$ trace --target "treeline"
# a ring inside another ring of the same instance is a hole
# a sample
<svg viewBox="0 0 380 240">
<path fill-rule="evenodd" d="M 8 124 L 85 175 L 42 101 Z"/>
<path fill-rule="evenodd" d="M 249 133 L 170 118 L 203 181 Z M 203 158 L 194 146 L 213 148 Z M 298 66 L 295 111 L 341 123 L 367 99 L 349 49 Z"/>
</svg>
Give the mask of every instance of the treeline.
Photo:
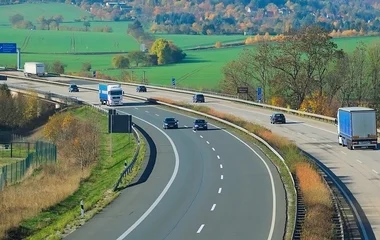
<svg viewBox="0 0 380 240">
<path fill-rule="evenodd" d="M 337 47 L 327 31 L 318 26 L 310 26 L 294 32 L 275 44 L 263 40 L 256 49 L 245 49 L 238 58 L 226 64 L 223 69 L 224 78 L 221 84 L 223 91 L 230 94 L 237 94 L 237 87 L 249 87 L 248 98 L 256 101 L 256 89 L 260 86 L 263 90 L 263 101 L 269 104 L 301 110 L 329 116 L 335 116 L 337 108 L 343 106 L 368 106 L 380 110 L 380 42 L 367 46 L 362 43 L 351 53 L 347 53 Z"/>
<path fill-rule="evenodd" d="M 54 16 L 46 17 L 42 15 L 36 19 L 38 24 L 39 22 L 39 26 L 34 25 L 31 21 L 25 19 L 23 15 L 19 14 L 14 15 L 10 16 L 9 20 L 13 28 L 25 29 L 29 29 L 33 30 L 37 29 L 40 30 L 75 31 L 84 31 L 86 32 L 90 30 L 91 24 L 87 16 L 83 16 L 79 21 L 83 20 L 83 28 L 78 27 L 64 26 L 60 26 L 64 19 L 64 18 L 61 14 Z M 103 26 L 99 27 L 96 27 L 91 30 L 97 32 L 109 32 L 107 33 L 114 32 L 112 28 L 108 26 Z"/>
<path fill-rule="evenodd" d="M 12 96 L 11 92 L 6 84 L 2 84 L 0 87 L 0 129 L 9 130 L 19 129 L 24 128 L 28 128 L 32 127 L 38 123 L 34 122 L 40 118 L 47 117 L 46 114 L 49 112 L 54 111 L 56 105 L 48 104 L 43 104 L 38 98 L 37 94 L 27 95 L 22 95 Z"/>
<path fill-rule="evenodd" d="M 134 23 L 128 24 L 127 33 L 129 35 L 130 35 L 138 41 L 139 43 L 144 44 L 145 44 L 148 49 L 153 43 L 155 39 L 153 35 L 144 31 L 144 29 L 140 21 L 138 20 L 136 20 L 132 22 Z"/>
</svg>

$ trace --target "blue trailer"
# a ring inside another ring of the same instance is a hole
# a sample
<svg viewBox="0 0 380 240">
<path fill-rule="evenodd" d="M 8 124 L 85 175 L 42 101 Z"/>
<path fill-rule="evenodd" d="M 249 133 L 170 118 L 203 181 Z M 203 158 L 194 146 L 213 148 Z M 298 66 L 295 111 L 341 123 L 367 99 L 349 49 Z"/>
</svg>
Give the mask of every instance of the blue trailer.
<svg viewBox="0 0 380 240">
<path fill-rule="evenodd" d="M 122 89 L 120 84 L 101 84 L 100 82 L 99 87 L 99 100 L 102 105 L 106 104 L 108 106 L 123 105 L 123 96 L 124 92 Z"/>
<path fill-rule="evenodd" d="M 376 116 L 376 112 L 374 109 L 361 107 L 347 107 L 345 108 L 339 108 L 337 116 L 338 134 L 338 143 L 343 146 L 347 146 L 347 148 L 352 150 L 356 148 L 370 148 L 377 149 L 377 135 Z"/>
</svg>

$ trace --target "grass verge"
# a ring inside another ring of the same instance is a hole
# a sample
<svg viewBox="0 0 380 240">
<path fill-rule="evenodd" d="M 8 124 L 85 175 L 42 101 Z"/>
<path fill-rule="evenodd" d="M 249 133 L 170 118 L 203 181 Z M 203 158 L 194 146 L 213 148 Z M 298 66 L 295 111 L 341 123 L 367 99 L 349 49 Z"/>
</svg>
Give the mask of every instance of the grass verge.
<svg viewBox="0 0 380 240">
<path fill-rule="evenodd" d="M 62 179 L 63 181 L 55 184 L 52 180 L 50 185 L 44 187 L 44 182 L 38 181 L 28 188 L 34 190 L 22 194 L 23 201 L 28 202 L 27 197 L 35 191 L 36 184 L 40 184 L 43 191 L 51 188 L 51 195 L 63 188 L 68 190 L 59 198 L 49 204 L 41 205 L 41 207 L 36 209 L 33 214 L 23 218 L 24 220 L 14 229 L 8 232 L 9 235 L 14 236 L 19 239 L 44 239 L 47 237 L 55 239 L 59 239 L 64 235 L 81 225 L 113 200 L 119 194 L 112 191 L 112 187 L 116 182 L 124 166 L 124 161 L 130 162 L 135 151 L 136 147 L 136 141 L 132 135 L 130 139 L 126 134 L 112 134 L 112 158 L 110 155 L 110 135 L 107 130 L 108 126 L 107 121 L 107 116 L 89 107 L 80 107 L 70 111 L 77 117 L 84 119 L 92 119 L 98 122 L 101 133 L 101 143 L 99 155 L 99 160 L 91 168 L 87 169 L 87 174 L 78 169 L 75 181 L 71 182 L 65 181 L 65 175 L 61 176 L 55 176 L 58 169 L 54 168 L 51 176 L 55 179 Z M 84 218 L 80 218 L 80 201 L 84 199 L 85 210 L 86 212 Z M 136 163 L 136 169 L 141 163 L 144 154 L 145 154 L 143 146 L 137 159 L 141 161 Z M 39 199 L 45 199 L 52 196 L 41 194 L 33 197 Z M 44 177 L 40 171 L 33 179 L 40 179 Z M 36 205 L 34 200 L 29 199 L 29 205 Z M 133 174 L 137 175 L 137 169 L 129 177 L 133 179 Z M 13 203 L 17 206 L 18 202 Z"/>
<path fill-rule="evenodd" d="M 332 219 L 334 211 L 332 200 L 329 190 L 322 177 L 318 174 L 317 166 L 306 158 L 302 153 L 290 140 L 273 133 L 269 130 L 261 126 L 229 114 L 226 114 L 205 106 L 193 105 L 183 102 L 179 102 L 164 98 L 155 98 L 156 100 L 178 106 L 190 109 L 211 115 L 235 124 L 253 133 L 262 138 L 273 147 L 280 152 L 293 175 L 298 181 L 300 188 L 300 193 L 304 200 L 306 210 L 306 214 L 302 229 L 302 239 L 333 239 L 333 233 L 334 225 Z M 281 168 L 282 163 L 279 163 L 273 153 L 265 152 L 276 164 L 283 179 L 285 187 L 289 184 L 290 179 L 287 179 L 286 176 L 291 177 L 283 171 L 287 171 Z M 288 211 L 294 212 L 294 204 L 289 203 L 289 207 Z M 288 221 L 292 221 L 293 216 L 289 215 Z M 252 136 L 249 140 L 252 141 Z M 288 240 L 289 234 L 286 238 Z"/>
</svg>

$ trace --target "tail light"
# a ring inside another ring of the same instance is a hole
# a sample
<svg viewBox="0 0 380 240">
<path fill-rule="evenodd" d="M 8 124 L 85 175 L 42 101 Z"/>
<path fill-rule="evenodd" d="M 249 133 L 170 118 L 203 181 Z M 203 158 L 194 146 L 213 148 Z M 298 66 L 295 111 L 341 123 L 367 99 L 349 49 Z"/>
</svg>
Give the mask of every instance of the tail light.
<svg viewBox="0 0 380 240">
<path fill-rule="evenodd" d="M 377 144 L 377 141 L 371 141 L 371 144 Z"/>
</svg>

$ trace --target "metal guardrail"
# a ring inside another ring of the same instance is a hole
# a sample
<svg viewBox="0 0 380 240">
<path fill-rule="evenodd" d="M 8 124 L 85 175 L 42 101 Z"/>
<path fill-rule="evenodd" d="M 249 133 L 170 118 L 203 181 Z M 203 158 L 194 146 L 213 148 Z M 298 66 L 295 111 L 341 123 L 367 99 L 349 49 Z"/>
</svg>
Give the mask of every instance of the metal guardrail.
<svg viewBox="0 0 380 240">
<path fill-rule="evenodd" d="M 114 191 L 116 191 L 119 189 L 119 185 L 120 185 L 123 178 L 131 172 L 133 168 L 139 154 L 141 145 L 141 140 L 139 135 L 133 124 L 132 128 L 135 139 L 136 137 L 137 143 L 137 147 L 134 155 L 131 162 L 128 166 L 127 165 L 121 174 L 117 182 L 114 187 Z"/>
</svg>

